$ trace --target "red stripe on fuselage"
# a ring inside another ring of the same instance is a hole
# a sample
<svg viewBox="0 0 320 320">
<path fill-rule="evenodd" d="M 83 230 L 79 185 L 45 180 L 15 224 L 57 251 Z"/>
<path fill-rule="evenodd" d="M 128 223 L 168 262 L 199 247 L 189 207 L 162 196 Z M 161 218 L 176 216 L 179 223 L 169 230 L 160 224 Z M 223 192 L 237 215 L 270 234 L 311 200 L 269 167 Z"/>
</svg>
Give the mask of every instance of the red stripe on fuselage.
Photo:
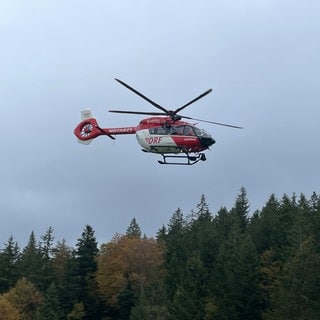
<svg viewBox="0 0 320 320">
<path fill-rule="evenodd" d="M 198 152 L 204 150 L 204 149 L 199 140 L 197 137 L 187 136 L 171 135 L 172 138 L 177 146 L 187 150 L 189 150 L 189 152 Z"/>
</svg>

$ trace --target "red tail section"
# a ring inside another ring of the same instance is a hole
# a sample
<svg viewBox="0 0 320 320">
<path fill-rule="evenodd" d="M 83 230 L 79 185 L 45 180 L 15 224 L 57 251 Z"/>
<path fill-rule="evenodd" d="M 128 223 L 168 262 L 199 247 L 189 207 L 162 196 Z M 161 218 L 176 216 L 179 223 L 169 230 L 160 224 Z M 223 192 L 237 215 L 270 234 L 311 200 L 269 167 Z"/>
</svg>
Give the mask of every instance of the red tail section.
<svg viewBox="0 0 320 320">
<path fill-rule="evenodd" d="M 105 129 L 100 128 L 95 118 L 93 118 L 90 109 L 86 109 L 81 112 L 82 121 L 80 122 L 74 130 L 74 133 L 77 138 L 79 143 L 88 144 L 95 138 L 101 135 L 106 135 L 113 139 L 116 139 L 108 133 Z"/>
<path fill-rule="evenodd" d="M 82 120 L 77 126 L 74 130 L 74 135 L 78 138 L 78 142 L 84 144 L 88 144 L 95 138 L 101 135 L 105 135 L 112 139 L 115 139 L 113 135 L 120 135 L 135 134 L 138 127 L 132 127 L 110 128 L 101 128 L 98 124 L 95 118 L 93 118 L 90 109 L 87 109 L 81 112 Z"/>
<path fill-rule="evenodd" d="M 89 118 L 84 120 L 78 124 L 74 131 L 75 136 L 78 138 L 80 143 L 90 144 L 91 140 L 99 136 L 100 135 L 107 135 L 98 125 L 97 121 L 93 118 Z M 114 139 L 115 138 L 109 135 L 108 136 Z"/>
</svg>

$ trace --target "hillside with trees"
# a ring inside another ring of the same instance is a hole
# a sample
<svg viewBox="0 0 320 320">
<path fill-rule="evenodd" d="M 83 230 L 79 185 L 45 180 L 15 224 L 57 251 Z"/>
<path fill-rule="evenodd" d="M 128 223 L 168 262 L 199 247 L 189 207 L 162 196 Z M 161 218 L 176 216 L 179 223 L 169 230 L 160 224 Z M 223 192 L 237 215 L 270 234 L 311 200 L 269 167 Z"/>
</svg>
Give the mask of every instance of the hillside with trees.
<svg viewBox="0 0 320 320">
<path fill-rule="evenodd" d="M 85 226 L 74 248 L 67 245 L 66 240 L 54 241 L 54 230 L 50 227 L 38 240 L 32 231 L 24 249 L 11 237 L 0 249 L 0 319 L 43 320 L 107 320 L 119 319 L 139 320 L 144 319 L 161 320 L 258 319 L 319 319 L 320 310 L 320 196 L 315 193 L 308 200 L 303 194 L 290 196 L 284 195 L 279 200 L 273 193 L 260 210 L 250 214 L 249 202 L 245 188 L 241 188 L 231 209 L 222 206 L 216 214 L 211 212 L 203 195 L 196 208 L 186 215 L 178 208 L 172 215 L 166 226 L 162 226 L 155 237 L 143 236 L 135 217 L 131 222 L 125 234 L 115 234 L 111 241 L 98 246 L 93 229 L 89 224 Z"/>
</svg>

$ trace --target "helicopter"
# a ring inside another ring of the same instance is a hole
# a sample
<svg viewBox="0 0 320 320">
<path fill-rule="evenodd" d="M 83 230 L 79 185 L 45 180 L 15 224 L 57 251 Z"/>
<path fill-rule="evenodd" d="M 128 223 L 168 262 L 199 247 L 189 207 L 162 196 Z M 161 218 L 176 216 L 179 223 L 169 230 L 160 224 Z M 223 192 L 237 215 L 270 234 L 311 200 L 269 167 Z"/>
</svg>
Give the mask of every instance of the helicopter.
<svg viewBox="0 0 320 320">
<path fill-rule="evenodd" d="M 138 142 L 142 148 L 142 152 L 158 154 L 162 156 L 162 160 L 158 160 L 158 164 L 177 165 L 193 165 L 200 161 L 205 161 L 206 157 L 203 151 L 207 150 L 216 142 L 212 136 L 204 130 L 197 127 L 196 124 L 184 121 L 183 119 L 240 129 L 243 127 L 233 125 L 194 118 L 179 114 L 182 110 L 209 94 L 213 89 L 209 89 L 187 103 L 175 110 L 169 110 L 158 104 L 121 80 L 114 79 L 119 83 L 154 106 L 158 111 L 150 112 L 115 110 L 108 110 L 113 113 L 145 115 L 152 116 L 141 120 L 137 126 L 113 128 L 104 128 L 100 127 L 96 119 L 93 117 L 90 109 L 86 109 L 81 112 L 82 121 L 78 124 L 74 130 L 74 134 L 78 138 L 78 142 L 84 144 L 90 144 L 92 140 L 101 135 L 104 135 L 114 140 L 116 135 L 122 135 L 135 134 Z"/>
</svg>

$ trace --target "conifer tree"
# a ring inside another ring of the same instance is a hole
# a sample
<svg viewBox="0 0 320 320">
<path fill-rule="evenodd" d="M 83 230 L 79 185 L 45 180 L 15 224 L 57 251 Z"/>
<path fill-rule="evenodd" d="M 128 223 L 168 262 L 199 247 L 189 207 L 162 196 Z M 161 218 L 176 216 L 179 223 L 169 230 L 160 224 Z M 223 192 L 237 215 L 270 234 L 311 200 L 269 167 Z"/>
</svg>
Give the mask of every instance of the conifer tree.
<svg viewBox="0 0 320 320">
<path fill-rule="evenodd" d="M 41 236 L 41 240 L 39 244 L 39 249 L 42 261 L 42 269 L 41 271 L 42 283 L 41 287 L 43 291 L 46 291 L 53 280 L 52 260 L 53 246 L 54 237 L 53 232 L 53 228 L 50 226 L 47 230 L 45 234 Z"/>
<path fill-rule="evenodd" d="M 249 202 L 247 196 L 247 192 L 245 188 L 241 186 L 240 192 L 236 199 L 234 206 L 231 210 L 232 215 L 239 225 L 241 231 L 244 232 L 248 224 L 249 220 L 248 221 L 249 207 Z"/>
<path fill-rule="evenodd" d="M 130 237 L 134 237 L 141 238 L 141 231 L 139 226 L 135 218 L 133 218 L 130 224 L 127 229 L 126 234 L 126 236 Z"/>
<path fill-rule="evenodd" d="M 211 292 L 214 298 L 213 310 L 217 319 L 259 319 L 260 314 L 259 281 L 259 261 L 255 244 L 249 233 L 250 221 L 247 216 L 249 207 L 245 189 L 242 188 L 234 206 L 229 212 L 225 207 L 220 209 L 213 222 L 215 227 L 215 231 L 218 235 L 217 239 L 218 247 L 216 258 L 213 267 Z"/>
<path fill-rule="evenodd" d="M 205 311 L 205 304 L 207 296 L 207 292 L 206 273 L 200 257 L 194 252 L 188 259 L 184 267 L 183 278 L 177 286 L 172 303 L 170 306 L 170 319 L 200 320 L 204 319 Z"/>
<path fill-rule="evenodd" d="M 320 253 L 320 231 L 319 233 L 320 227 L 320 195 L 317 195 L 314 191 L 311 197 L 309 202 L 310 206 L 310 213 L 311 227 L 310 225 L 311 232 L 315 240 L 315 244 L 317 247 L 317 249 Z"/>
<path fill-rule="evenodd" d="M 315 244 L 314 239 L 310 238 L 304 241 L 300 248 L 292 258 L 287 260 L 281 276 L 278 281 L 278 283 L 271 300 L 271 309 L 269 313 L 270 319 L 298 319 L 296 320 L 318 319 L 320 312 L 320 304 L 319 300 L 320 292 L 320 276 L 319 272 L 320 264 L 320 255 Z"/>
<path fill-rule="evenodd" d="M 166 249 L 167 283 L 169 298 L 170 319 L 203 319 L 213 313 L 214 305 L 213 299 L 211 293 L 211 282 L 215 257 L 217 253 L 218 246 L 212 217 L 204 195 L 202 196 L 196 210 L 192 212 L 187 221 L 184 220 L 179 211 L 174 214 L 169 225 L 168 234 L 165 238 Z"/>
<path fill-rule="evenodd" d="M 73 307 L 73 306 L 78 300 L 78 296 L 80 289 L 79 287 L 78 270 L 75 250 L 67 245 L 65 239 L 61 240 L 63 241 L 58 241 L 54 248 L 52 250 L 52 278 L 56 286 L 60 300 L 61 306 L 65 313 L 69 313 Z"/>
<path fill-rule="evenodd" d="M 14 241 L 13 236 L 10 236 L 7 243 L 6 243 L 4 248 L 0 252 L 0 293 L 6 292 L 7 290 L 15 284 L 19 277 L 17 266 L 18 261 L 20 256 L 20 251 L 17 243 Z"/>
<path fill-rule="evenodd" d="M 19 268 L 19 272 L 21 276 L 26 278 L 40 289 L 42 290 L 44 285 L 43 280 L 43 275 L 41 271 L 43 267 L 42 255 L 34 233 L 34 231 L 32 231 L 29 237 L 29 240 L 26 246 L 23 250 L 18 264 Z"/>
<path fill-rule="evenodd" d="M 279 210 L 278 230 L 277 235 L 277 245 L 279 256 L 279 258 L 284 264 L 287 259 L 291 258 L 295 251 L 296 245 L 300 241 L 296 239 L 293 243 L 292 232 L 298 216 L 298 208 L 296 200 L 296 195 L 294 194 L 291 198 L 285 194 L 284 194 L 281 200 Z"/>
<path fill-rule="evenodd" d="M 173 214 L 169 221 L 167 234 L 165 238 L 165 263 L 167 271 L 166 282 L 168 298 L 171 302 L 176 291 L 177 287 L 180 282 L 180 278 L 183 277 L 183 267 L 187 260 L 187 255 L 188 249 L 185 244 L 186 222 L 184 218 L 183 213 L 179 207 Z"/>
<path fill-rule="evenodd" d="M 262 254 L 264 251 L 272 249 L 276 252 L 278 251 L 275 249 L 282 245 L 280 244 L 278 239 L 282 230 L 279 221 L 279 217 L 280 203 L 273 193 L 267 201 L 265 205 L 260 212 L 256 212 L 251 221 L 250 225 L 249 232 L 256 246 L 258 254 Z"/>
<path fill-rule="evenodd" d="M 79 274 L 83 276 L 83 278 L 89 274 L 95 273 L 97 266 L 95 259 L 99 251 L 97 246 L 97 242 L 95 237 L 93 228 L 89 225 L 86 225 L 82 233 L 82 237 L 78 239 L 76 246 L 76 256 L 78 264 L 79 270 Z"/>
<path fill-rule="evenodd" d="M 98 318 L 101 312 L 101 303 L 98 294 L 98 290 L 96 281 L 95 274 L 97 270 L 97 263 L 96 258 L 99 251 L 93 229 L 90 225 L 86 225 L 76 245 L 75 258 L 76 267 L 77 273 L 77 277 L 78 301 L 83 303 L 85 309 L 86 315 L 85 320 L 93 320 Z"/>
<path fill-rule="evenodd" d="M 188 229 L 186 236 L 186 247 L 187 245 L 190 251 L 188 255 L 190 257 L 193 251 L 200 254 L 200 257 L 202 262 L 206 268 L 211 268 L 215 257 L 217 253 L 218 242 L 217 238 L 217 234 L 214 229 L 213 219 L 204 195 L 203 194 L 197 207 L 197 211 L 193 212 L 191 221 L 189 221 L 187 229 Z"/>
<path fill-rule="evenodd" d="M 167 234 L 167 230 L 165 226 L 163 224 L 162 228 L 161 228 L 158 230 L 156 238 L 158 242 L 163 244 L 165 242 Z"/>
<path fill-rule="evenodd" d="M 35 320 L 58 320 L 62 319 L 63 315 L 63 313 L 59 299 L 58 294 L 58 292 L 54 283 L 51 283 L 46 292 L 44 296 L 43 302 L 37 311 L 35 318 Z"/>
<path fill-rule="evenodd" d="M 135 304 L 131 310 L 130 316 L 130 320 L 152 319 L 153 320 L 165 320 L 169 318 L 168 306 L 164 283 L 162 277 L 161 277 L 151 282 L 141 294 Z"/>
<path fill-rule="evenodd" d="M 117 300 L 119 300 L 118 301 L 117 305 L 119 314 L 119 318 L 125 320 L 129 320 L 131 312 L 132 309 L 138 299 L 138 297 L 137 293 L 133 291 L 132 285 L 130 281 L 128 281 L 126 285 L 121 292 L 119 292 Z"/>
<path fill-rule="evenodd" d="M 259 271 L 259 262 L 254 243 L 249 235 L 245 235 L 239 244 L 239 246 L 235 253 L 235 262 L 233 274 L 234 281 L 233 288 L 234 302 L 235 300 L 237 319 L 250 319 L 252 320 L 259 319 L 261 315 L 261 291 L 259 285 L 260 276 Z"/>
<path fill-rule="evenodd" d="M 53 245 L 54 237 L 53 233 L 54 231 L 52 227 L 50 226 L 47 230 L 45 234 L 41 236 L 40 249 L 41 252 L 45 260 L 49 260 L 51 258 L 52 254 Z"/>
<path fill-rule="evenodd" d="M 274 293 L 280 273 L 281 269 L 279 263 L 276 259 L 273 249 L 266 249 L 260 257 L 260 271 L 259 269 L 260 276 L 260 280 L 259 287 L 261 291 L 261 313 L 263 319 L 268 319 L 267 315 L 270 310 L 270 304 L 271 298 Z"/>
<path fill-rule="evenodd" d="M 66 244 L 66 240 L 64 238 L 62 241 L 58 241 L 55 246 L 52 250 L 52 276 L 54 281 L 58 288 L 59 287 L 63 287 L 65 284 L 66 277 L 68 272 L 68 267 L 70 260 L 72 257 L 72 248 L 71 248 Z"/>
<path fill-rule="evenodd" d="M 223 239 L 227 239 L 231 230 L 233 224 L 233 220 L 230 213 L 229 212 L 226 207 L 221 207 L 218 211 L 213 221 L 214 226 L 220 240 L 220 244 Z"/>
</svg>

